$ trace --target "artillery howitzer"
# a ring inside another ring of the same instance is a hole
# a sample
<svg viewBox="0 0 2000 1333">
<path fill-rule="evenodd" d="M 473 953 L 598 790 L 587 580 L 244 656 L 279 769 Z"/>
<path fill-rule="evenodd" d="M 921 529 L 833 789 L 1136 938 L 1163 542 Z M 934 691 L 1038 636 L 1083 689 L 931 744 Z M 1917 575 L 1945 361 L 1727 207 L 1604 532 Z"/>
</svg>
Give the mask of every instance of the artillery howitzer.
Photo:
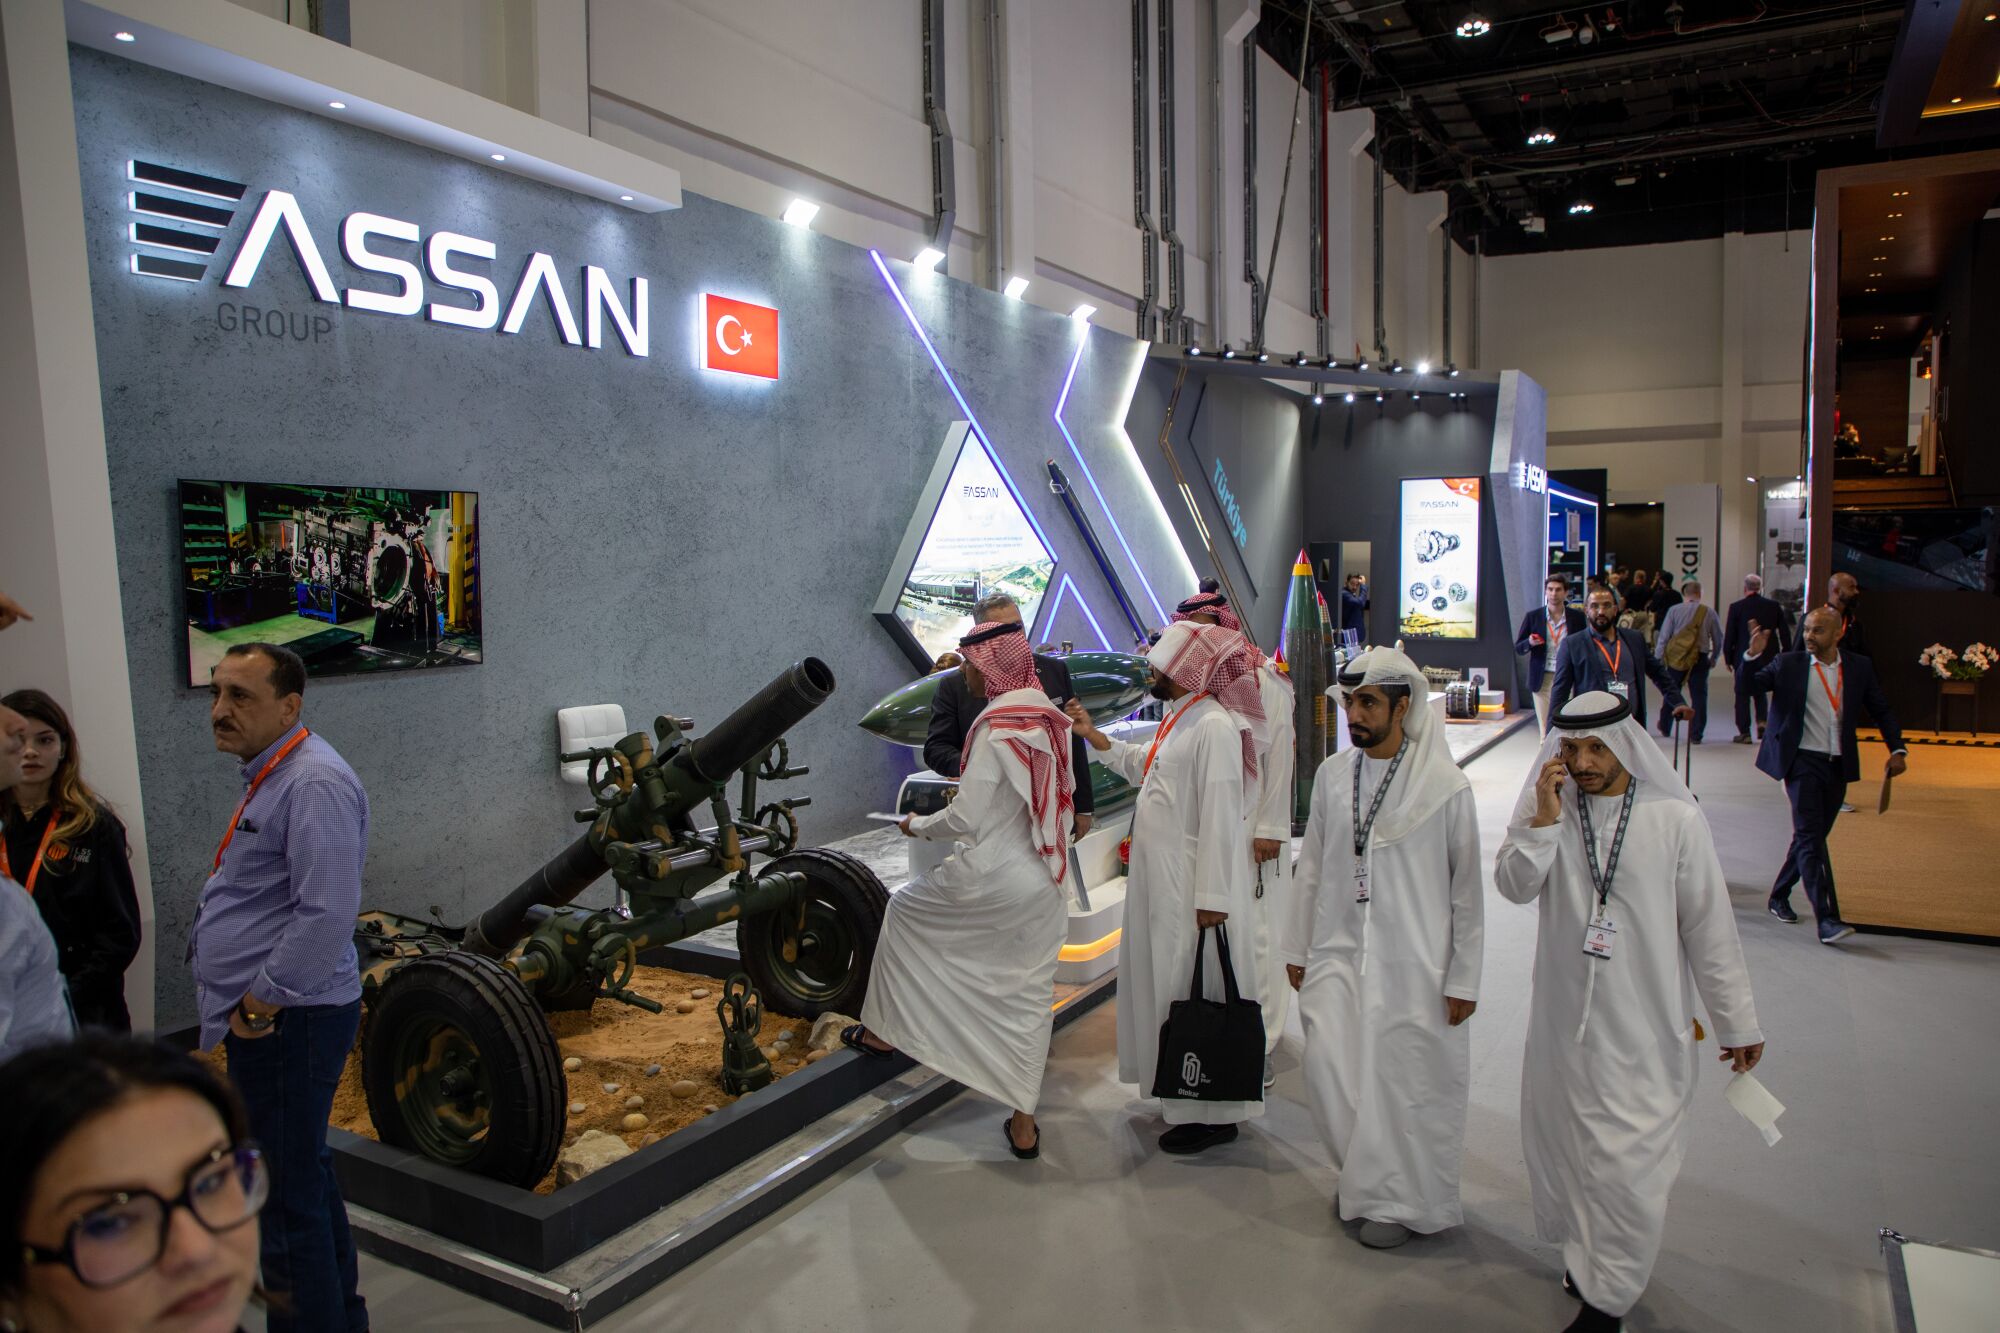
<svg viewBox="0 0 2000 1333">
<path fill-rule="evenodd" d="M 355 936 L 368 1012 L 363 1044 L 363 1079 L 370 1113 L 381 1140 L 457 1167 L 529 1187 L 546 1175 L 562 1145 L 567 1094 L 561 1054 L 541 1010 L 588 1009 L 600 995 L 658 1013 L 662 1006 L 630 988 L 639 953 L 734 921 L 743 966 L 772 1010 L 795 1016 L 858 1012 L 889 895 L 865 863 L 827 849 L 797 849 L 799 798 L 757 806 L 757 784 L 805 776 L 807 768 L 791 768 L 783 735 L 829 696 L 835 680 L 825 663 L 810 657 L 785 671 L 711 731 L 696 739 L 687 720 L 660 716 L 653 736 L 634 732 L 610 747 L 562 757 L 587 762 L 595 808 L 577 813 L 590 829 L 463 928 L 379 911 L 361 914 Z M 630 908 L 589 910 L 568 905 L 609 870 Z M 732 813 L 725 796 L 730 779 L 741 776 L 740 801 Z M 694 815 L 705 805 L 715 827 L 697 829 Z M 753 873 L 751 854 L 774 858 Z M 727 886 L 701 894 L 726 875 Z"/>
</svg>

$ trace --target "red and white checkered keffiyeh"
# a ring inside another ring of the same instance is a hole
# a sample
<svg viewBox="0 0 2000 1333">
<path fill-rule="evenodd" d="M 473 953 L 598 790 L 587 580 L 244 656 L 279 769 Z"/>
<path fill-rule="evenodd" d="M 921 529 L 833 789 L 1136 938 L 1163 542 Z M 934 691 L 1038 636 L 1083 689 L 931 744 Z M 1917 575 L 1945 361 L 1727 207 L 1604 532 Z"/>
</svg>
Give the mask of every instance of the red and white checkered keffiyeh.
<svg viewBox="0 0 2000 1333">
<path fill-rule="evenodd" d="M 1266 716 L 1257 677 L 1259 653 L 1240 632 L 1187 620 L 1171 623 L 1148 654 L 1148 663 L 1191 694 L 1205 693 L 1215 698 L 1231 714 L 1241 733 L 1246 781 L 1255 779 L 1259 771 L 1256 758 L 1257 740 L 1263 733 Z"/>
<path fill-rule="evenodd" d="M 1195 614 L 1205 612 L 1215 615 L 1220 627 L 1242 633 L 1243 628 L 1240 618 L 1229 604 L 1226 596 L 1219 592 L 1201 592 L 1182 600 L 1170 617 L 1170 624 L 1188 620 Z"/>
<path fill-rule="evenodd" d="M 1074 775 L 1071 765 L 1071 724 L 1068 716 L 1047 700 L 1036 671 L 1034 659 L 1021 626 L 1004 622 L 980 625 L 960 641 L 960 651 L 983 675 L 986 698 L 996 701 L 983 709 L 968 731 L 961 762 L 964 767 L 982 730 L 989 733 L 1004 759 L 1019 766 L 1014 776 L 1025 775 L 1025 791 L 1036 850 L 1057 888 L 1064 886 L 1069 868 L 1067 834 L 1074 821 Z M 997 702 L 1006 696 L 1032 690 L 1037 697 L 1019 697 Z"/>
</svg>

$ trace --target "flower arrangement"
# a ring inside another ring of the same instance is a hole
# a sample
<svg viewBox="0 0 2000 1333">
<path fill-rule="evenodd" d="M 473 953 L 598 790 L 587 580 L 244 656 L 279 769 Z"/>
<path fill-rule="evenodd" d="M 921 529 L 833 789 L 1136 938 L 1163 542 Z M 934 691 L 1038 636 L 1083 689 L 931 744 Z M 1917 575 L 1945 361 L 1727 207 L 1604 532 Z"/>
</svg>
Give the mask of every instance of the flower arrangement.
<svg viewBox="0 0 2000 1333">
<path fill-rule="evenodd" d="M 1938 642 L 1921 651 L 1918 663 L 1928 668 L 1941 680 L 1956 680 L 1975 681 L 1980 679 L 2000 661 L 2000 651 L 1976 641 L 1959 654 Z"/>
</svg>

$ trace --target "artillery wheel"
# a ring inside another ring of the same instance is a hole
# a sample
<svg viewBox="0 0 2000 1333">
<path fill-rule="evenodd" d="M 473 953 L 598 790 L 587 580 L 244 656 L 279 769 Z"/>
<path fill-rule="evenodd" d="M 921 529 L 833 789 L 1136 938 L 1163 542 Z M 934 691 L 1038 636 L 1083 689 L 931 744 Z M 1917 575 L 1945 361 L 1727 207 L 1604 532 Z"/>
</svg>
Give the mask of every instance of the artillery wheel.
<svg viewBox="0 0 2000 1333">
<path fill-rule="evenodd" d="M 446 1164 L 530 1189 L 546 1176 L 561 1148 L 566 1082 L 555 1037 L 524 985 L 497 961 L 469 953 L 446 952 L 411 960 L 393 971 L 373 1003 L 363 1053 L 363 1082 L 371 1118 L 382 1141 Z"/>
<path fill-rule="evenodd" d="M 743 965 L 770 1011 L 797 1017 L 816 1017 L 826 1010 L 858 1016 L 864 998 L 875 949 L 888 904 L 888 891 L 866 864 L 851 856 L 826 849 L 801 849 L 771 861 L 763 873 L 790 872 L 805 875 L 805 918 L 795 958 L 787 959 L 784 946 L 798 928 L 798 918 L 784 909 L 739 920 L 738 947 Z"/>
</svg>

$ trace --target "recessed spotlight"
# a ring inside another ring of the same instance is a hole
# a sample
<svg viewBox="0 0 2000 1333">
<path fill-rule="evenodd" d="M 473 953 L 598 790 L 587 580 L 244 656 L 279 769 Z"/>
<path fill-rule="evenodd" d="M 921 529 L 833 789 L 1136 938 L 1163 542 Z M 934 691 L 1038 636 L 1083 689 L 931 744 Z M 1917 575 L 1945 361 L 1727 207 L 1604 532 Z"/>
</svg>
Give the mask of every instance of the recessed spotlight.
<svg viewBox="0 0 2000 1333">
<path fill-rule="evenodd" d="M 621 202 L 634 202 L 634 196 L 629 194 L 621 194 L 619 197 Z"/>
<path fill-rule="evenodd" d="M 1906 189 L 1904 190 L 1892 191 L 1891 197 L 1907 197 L 1911 192 Z"/>
<path fill-rule="evenodd" d="M 1556 134 L 1551 130 L 1545 127 L 1539 127 L 1527 136 L 1527 143 L 1531 146 L 1545 146 L 1554 144 L 1557 138 Z"/>
<path fill-rule="evenodd" d="M 1313 405 L 1318 406 L 1323 404 L 1323 394 L 1316 391 L 1312 397 L 1312 401 Z"/>
<path fill-rule="evenodd" d="M 1867 274 L 1871 278 L 1878 278 L 1884 275 L 1881 271 L 1874 271 Z"/>
<path fill-rule="evenodd" d="M 496 152 L 489 155 L 492 160 L 496 162 L 505 162 L 507 159 L 505 154 Z"/>
<path fill-rule="evenodd" d="M 1879 289 L 1873 286 L 1863 288 L 1865 293 L 1873 293 Z"/>
<path fill-rule="evenodd" d="M 1356 401 L 1356 394 L 1351 391 L 1347 391 L 1343 396 L 1344 403 L 1351 404 Z"/>
<path fill-rule="evenodd" d="M 1987 22 L 1994 22 L 1997 14 L 1989 13 L 1984 16 L 1982 21 Z"/>
<path fill-rule="evenodd" d="M 934 271 L 946 257 L 945 253 L 932 247 L 926 246 L 919 251 L 912 262 L 917 269 L 925 271 Z"/>
<path fill-rule="evenodd" d="M 1879 240 L 1883 242 L 1892 242 L 1897 238 L 1892 234 L 1890 235 L 1885 235 L 1880 237 Z"/>
<path fill-rule="evenodd" d="M 335 110 L 342 110 L 346 109 L 346 105 L 345 101 L 333 100 L 327 103 L 328 107 Z"/>
<path fill-rule="evenodd" d="M 1951 105 L 1957 105 L 1963 102 L 1963 97 L 1953 97 L 1949 100 Z"/>
<path fill-rule="evenodd" d="M 121 31 L 114 33 L 114 39 L 122 43 L 131 43 L 137 40 L 135 34 L 129 31 Z"/>
<path fill-rule="evenodd" d="M 1887 215 L 1889 219 L 1899 219 L 1905 215 L 1901 212 L 1892 212 Z"/>
<path fill-rule="evenodd" d="M 1412 389 L 1409 393 L 1409 397 L 1411 401 L 1418 401 L 1421 397 L 1421 392 Z"/>
<path fill-rule="evenodd" d="M 1088 323 L 1092 315 L 1098 310 L 1094 304 L 1086 303 L 1079 303 L 1070 313 L 1071 320 L 1080 324 Z"/>
<path fill-rule="evenodd" d="M 1885 329 L 1886 326 L 1878 324 L 1872 327 L 1878 331 Z"/>
<path fill-rule="evenodd" d="M 1379 390 L 1374 395 L 1374 400 L 1379 404 L 1385 402 L 1386 394 Z"/>
<path fill-rule="evenodd" d="M 784 210 L 781 216 L 783 222 L 798 227 L 809 227 L 821 207 L 817 203 L 803 199 L 793 199 Z"/>
<path fill-rule="evenodd" d="M 1594 211 L 1594 205 L 1587 200 L 1579 200 L 1569 205 L 1568 212 L 1572 215 L 1581 215 L 1588 214 Z"/>
<path fill-rule="evenodd" d="M 1468 39 L 1483 36 L 1490 32 L 1492 25 L 1488 20 L 1476 13 L 1467 15 L 1456 27 L 1455 32 L 1460 39 Z"/>
<path fill-rule="evenodd" d="M 1003 288 L 1003 294 L 1007 299 L 1016 300 L 1021 300 L 1030 284 L 1030 280 L 1023 275 L 1014 275 L 1008 279 Z"/>
<path fill-rule="evenodd" d="M 1416 369 L 1416 373 L 1423 375 L 1429 374 L 1431 370 L 1431 364 L 1426 360 L 1420 360 L 1417 364 Z"/>
</svg>

